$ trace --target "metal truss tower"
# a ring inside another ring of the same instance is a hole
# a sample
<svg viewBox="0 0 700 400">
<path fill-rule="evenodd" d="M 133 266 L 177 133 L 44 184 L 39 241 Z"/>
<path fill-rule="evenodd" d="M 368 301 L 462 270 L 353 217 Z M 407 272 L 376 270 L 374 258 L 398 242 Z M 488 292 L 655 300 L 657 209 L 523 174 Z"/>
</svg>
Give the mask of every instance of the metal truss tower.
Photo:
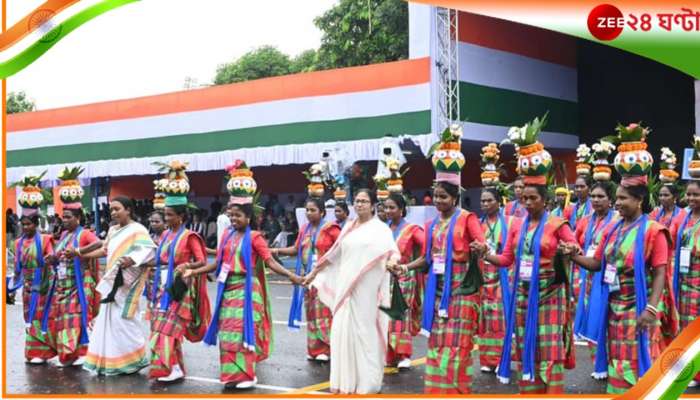
<svg viewBox="0 0 700 400">
<path fill-rule="evenodd" d="M 459 98 L 459 80 L 458 33 L 458 10 L 437 7 L 435 15 L 436 40 L 435 53 L 435 65 L 437 73 L 437 121 L 438 135 L 453 123 L 460 123 Z"/>
</svg>

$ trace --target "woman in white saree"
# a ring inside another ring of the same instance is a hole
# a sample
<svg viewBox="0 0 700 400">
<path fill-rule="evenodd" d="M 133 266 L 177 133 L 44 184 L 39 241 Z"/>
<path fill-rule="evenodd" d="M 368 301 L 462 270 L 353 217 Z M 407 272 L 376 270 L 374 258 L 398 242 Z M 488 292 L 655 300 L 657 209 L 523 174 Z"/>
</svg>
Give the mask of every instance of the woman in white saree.
<svg viewBox="0 0 700 400">
<path fill-rule="evenodd" d="M 110 229 L 103 248 L 81 256 L 85 258 L 107 257 L 106 273 L 98 284 L 97 289 L 102 298 L 99 313 L 95 320 L 85 361 L 83 368 L 101 375 L 129 374 L 137 371 L 149 364 L 146 354 L 146 343 L 138 318 L 138 306 L 147 275 L 145 264 L 154 258 L 156 246 L 145 227 L 131 219 L 130 213 L 133 209 L 133 203 L 127 197 L 117 197 L 110 202 L 111 218 L 118 223 Z"/>
<path fill-rule="evenodd" d="M 311 284 L 318 289 L 319 299 L 333 310 L 333 323 L 330 334 L 331 360 L 330 372 L 331 392 L 344 394 L 363 394 L 378 393 L 381 389 L 387 349 L 386 342 L 389 318 L 379 307 L 390 307 L 390 277 L 388 271 L 396 268 L 400 256 L 389 226 L 372 216 L 375 201 L 370 191 L 363 189 L 356 194 L 354 205 L 358 218 L 345 226 L 334 246 L 321 258 L 305 280 L 305 284 Z"/>
</svg>

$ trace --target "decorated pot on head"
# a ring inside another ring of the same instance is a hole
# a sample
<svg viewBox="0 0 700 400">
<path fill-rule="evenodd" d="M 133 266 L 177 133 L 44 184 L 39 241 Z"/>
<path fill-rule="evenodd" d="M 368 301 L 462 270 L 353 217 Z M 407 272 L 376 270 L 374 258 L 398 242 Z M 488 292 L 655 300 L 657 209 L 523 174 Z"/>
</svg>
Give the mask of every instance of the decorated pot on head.
<svg viewBox="0 0 700 400">
<path fill-rule="evenodd" d="M 401 165 L 398 159 L 389 156 L 385 158 L 382 162 L 386 167 L 389 172 L 389 176 L 386 180 L 386 189 L 391 193 L 403 194 L 403 174 L 400 170 Z"/>
<path fill-rule="evenodd" d="M 165 191 L 168 184 L 168 180 L 164 178 L 162 179 L 157 179 L 153 181 L 155 194 L 154 193 L 153 205 L 154 210 L 161 210 L 165 208 L 165 200 L 166 196 Z"/>
<path fill-rule="evenodd" d="M 511 127 L 508 133 L 508 138 L 503 142 L 517 144 L 518 164 L 519 170 L 526 184 L 546 185 L 547 181 L 546 177 L 551 169 L 553 164 L 551 155 L 537 139 L 546 122 L 547 114 L 540 118 L 536 118 L 521 127 Z"/>
<path fill-rule="evenodd" d="M 594 155 L 593 179 L 596 181 L 610 181 L 612 176 L 612 169 L 608 161 L 609 157 L 615 149 L 615 145 L 608 141 L 601 139 L 599 142 L 594 144 L 592 148 Z"/>
<path fill-rule="evenodd" d="M 633 123 L 626 126 L 620 125 L 616 127 L 618 144 L 618 153 L 615 157 L 614 162 L 615 168 L 622 178 L 620 183 L 624 186 L 630 186 L 646 184 L 648 180 L 647 176 L 650 171 L 653 164 L 653 157 L 647 150 L 646 138 L 650 130 L 639 123 Z"/>
<path fill-rule="evenodd" d="M 586 177 L 591 175 L 591 166 L 590 164 L 591 150 L 584 142 L 577 147 L 576 155 L 577 153 L 576 164 L 576 172 L 578 176 L 582 176 Z"/>
<path fill-rule="evenodd" d="M 688 174 L 694 179 L 700 179 L 700 137 L 697 133 L 693 138 L 693 159 L 689 162 L 688 169 Z"/>
<path fill-rule="evenodd" d="M 230 204 L 252 204 L 257 188 L 257 184 L 253 177 L 253 173 L 247 166 L 243 160 L 236 160 L 225 168 L 228 174 L 228 179 L 226 187 L 230 195 Z"/>
<path fill-rule="evenodd" d="M 378 201 L 382 202 L 389 197 L 391 193 L 388 188 L 388 177 L 378 174 L 373 177 L 376 188 L 376 196 Z"/>
<path fill-rule="evenodd" d="M 347 191 L 345 190 L 341 187 L 337 187 L 333 192 L 333 196 L 336 201 L 346 201 L 347 195 Z"/>
<path fill-rule="evenodd" d="M 84 191 L 80 185 L 78 178 L 80 174 L 84 171 L 83 167 L 76 167 L 70 168 L 66 167 L 59 173 L 58 178 L 61 182 L 59 188 L 59 195 L 65 209 L 82 209 L 82 198 L 84 195 Z"/>
<path fill-rule="evenodd" d="M 480 174 L 482 185 L 485 187 L 490 187 L 498 185 L 500 181 L 500 173 L 498 169 L 498 162 L 500 158 L 500 151 L 496 143 L 490 143 L 486 146 L 482 147 L 481 152 L 481 161 L 482 173 Z"/>
<path fill-rule="evenodd" d="M 677 158 L 674 152 L 667 147 L 661 148 L 660 165 L 660 171 L 659 180 L 665 184 L 672 184 L 676 182 L 680 176 L 678 172 L 674 171 L 677 165 Z"/>
<path fill-rule="evenodd" d="M 436 182 L 447 182 L 455 185 L 459 187 L 461 183 L 461 171 L 467 162 L 461 150 L 462 127 L 456 123 L 447 128 L 443 131 L 440 137 L 440 141 L 435 143 L 431 148 L 428 154 L 436 171 Z"/>
<path fill-rule="evenodd" d="M 152 163 L 159 167 L 159 172 L 163 173 L 165 182 L 161 183 L 165 196 L 164 207 L 179 206 L 186 206 L 188 202 L 187 196 L 190 190 L 189 179 L 185 173 L 188 164 L 177 160 L 174 160 L 167 163 L 159 162 Z"/>
<path fill-rule="evenodd" d="M 324 170 L 322 163 L 316 163 L 311 166 L 308 171 L 304 171 L 303 173 L 309 182 L 307 186 L 307 192 L 310 197 L 315 197 L 322 198 L 325 192 L 325 188 L 323 176 Z"/>
<path fill-rule="evenodd" d="M 40 188 L 40 182 L 46 173 L 46 171 L 38 175 L 32 171 L 27 171 L 20 181 L 10 185 L 10 188 L 20 187 L 21 191 L 18 196 L 17 200 L 22 209 L 21 216 L 30 216 L 37 215 L 39 211 L 39 207 L 42 205 L 49 195 L 46 191 Z"/>
</svg>

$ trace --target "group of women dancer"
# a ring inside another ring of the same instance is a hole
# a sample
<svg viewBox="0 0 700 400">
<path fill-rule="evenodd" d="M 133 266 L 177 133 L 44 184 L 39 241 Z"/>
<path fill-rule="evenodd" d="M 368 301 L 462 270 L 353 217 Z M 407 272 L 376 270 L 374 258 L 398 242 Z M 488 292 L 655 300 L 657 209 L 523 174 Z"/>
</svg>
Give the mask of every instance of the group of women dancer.
<svg viewBox="0 0 700 400">
<path fill-rule="evenodd" d="M 662 149 L 660 206 L 652 211 L 647 180 L 654 158 L 645 150 L 648 129 L 638 124 L 617 127 L 617 136 L 578 150 L 576 204 L 568 204 L 568 189 L 556 190 L 567 201 L 551 204 L 547 176 L 551 173 L 552 157 L 536 139 L 546 121 L 537 118 L 521 128 L 511 128 L 507 138 L 517 146 L 519 176 L 514 183 L 515 197 L 508 203 L 498 169 L 499 147 L 492 143 L 482 149 L 481 217 L 460 207 L 461 171 L 466 161 L 461 151 L 461 128 L 454 126 L 445 130 L 430 156 L 437 173 L 432 197 L 438 216 L 422 225 L 409 223 L 398 161 L 385 159 L 390 176 L 376 176 L 377 190 L 361 189 L 352 198 L 355 219 L 350 219 L 345 191 L 336 189 L 336 218 L 325 216 L 323 168 L 315 164 L 310 170 L 305 223 L 292 247 L 271 249 L 253 225 L 257 184 L 250 169 L 240 160 L 227 167 L 230 226 L 220 239 L 214 263 L 207 263 L 207 251 L 200 236 L 185 228 L 188 212 L 186 165 L 175 161 L 163 165 L 164 178 L 156 181 L 156 211 L 150 218 L 157 231 L 151 237 L 145 228 L 131 219 L 132 203 L 125 197 L 112 198 L 110 209 L 114 224 L 103 243 L 81 227 L 79 169 L 66 169 L 60 177 L 65 231 L 57 243 L 37 232 L 37 209 L 41 202 L 40 176 L 22 179 L 23 235 L 16 241 L 16 273 L 10 291 L 24 284 L 25 356 L 29 363 L 41 363 L 58 355 L 59 366 L 78 365 L 104 375 L 132 373 L 150 365 L 149 376 L 165 383 L 185 377 L 184 340 L 220 346 L 220 382 L 243 390 L 257 384 L 256 366 L 272 352 L 272 322 L 265 267 L 287 278 L 294 284 L 287 326 L 298 330 L 305 315 L 308 361 L 329 362 L 332 393 L 379 393 L 385 365 L 404 369 L 412 367 L 413 337 L 420 333 L 428 338 L 424 381 L 426 394 L 471 394 L 474 372 L 473 351 L 477 348 L 481 372 L 494 374 L 506 384 L 515 370 L 521 393 L 564 393 L 564 370 L 576 367 L 574 343 L 585 341 L 590 349 L 594 379 L 608 379 L 608 393 L 622 393 L 635 384 L 674 337 L 700 314 L 700 180 L 679 185 L 675 156 L 669 149 Z M 139 322 L 139 300 L 145 296 L 151 337 L 143 337 Z M 279 255 L 296 256 L 296 269 L 288 271 L 274 259 Z M 206 291 L 207 273 L 216 278 L 216 296 L 210 301 Z M 687 172 L 700 179 L 700 150 Z M 608 159 L 617 148 L 614 167 L 621 179 L 616 185 Z M 385 222 L 376 218 L 378 204 L 382 204 Z M 96 260 L 107 257 L 103 275 Z"/>
</svg>

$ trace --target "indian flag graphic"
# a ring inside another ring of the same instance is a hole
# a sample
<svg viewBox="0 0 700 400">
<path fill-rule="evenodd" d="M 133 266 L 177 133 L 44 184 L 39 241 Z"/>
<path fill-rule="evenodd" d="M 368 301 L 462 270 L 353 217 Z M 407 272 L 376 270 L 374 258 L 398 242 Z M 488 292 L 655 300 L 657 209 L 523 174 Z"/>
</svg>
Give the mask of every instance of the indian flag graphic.
<svg viewBox="0 0 700 400">
<path fill-rule="evenodd" d="M 0 36 L 0 78 L 5 78 L 14 74 L 33 62 L 46 52 L 68 34 L 92 19 L 106 12 L 121 6 L 139 0 L 48 0 L 15 24 Z"/>
</svg>

